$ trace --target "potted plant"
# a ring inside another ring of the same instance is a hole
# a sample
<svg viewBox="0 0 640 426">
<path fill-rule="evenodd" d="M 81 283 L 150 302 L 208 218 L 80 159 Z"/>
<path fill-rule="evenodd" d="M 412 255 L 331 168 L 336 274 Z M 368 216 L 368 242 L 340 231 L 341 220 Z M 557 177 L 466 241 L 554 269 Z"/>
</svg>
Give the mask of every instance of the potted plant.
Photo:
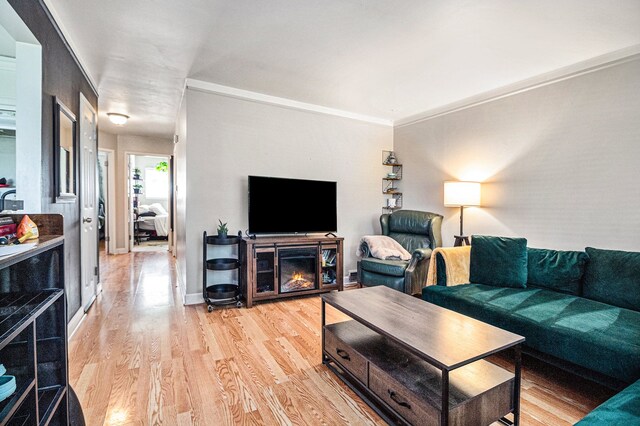
<svg viewBox="0 0 640 426">
<path fill-rule="evenodd" d="M 142 191 L 143 185 L 141 184 L 137 183 L 133 185 L 134 194 L 141 194 L 141 189 Z"/>
<path fill-rule="evenodd" d="M 168 170 L 168 162 L 164 161 L 160 161 L 155 167 L 156 170 L 162 172 L 167 172 Z"/>
<path fill-rule="evenodd" d="M 219 224 L 217 228 L 218 238 L 227 238 L 228 229 L 227 227 L 227 223 L 222 223 L 220 219 L 219 221 Z"/>
<path fill-rule="evenodd" d="M 135 180 L 139 180 L 141 179 L 140 175 L 141 171 L 139 168 L 134 168 L 133 173 L 133 179 Z"/>
</svg>

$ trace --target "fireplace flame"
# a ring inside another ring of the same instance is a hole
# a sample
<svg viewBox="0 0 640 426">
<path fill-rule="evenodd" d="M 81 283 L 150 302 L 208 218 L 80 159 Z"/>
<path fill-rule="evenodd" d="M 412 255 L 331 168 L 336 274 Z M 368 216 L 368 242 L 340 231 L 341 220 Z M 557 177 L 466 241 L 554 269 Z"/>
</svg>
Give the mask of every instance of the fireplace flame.
<svg viewBox="0 0 640 426">
<path fill-rule="evenodd" d="M 292 275 L 292 280 L 295 281 L 304 281 L 303 274 L 298 272 L 294 272 Z"/>
</svg>

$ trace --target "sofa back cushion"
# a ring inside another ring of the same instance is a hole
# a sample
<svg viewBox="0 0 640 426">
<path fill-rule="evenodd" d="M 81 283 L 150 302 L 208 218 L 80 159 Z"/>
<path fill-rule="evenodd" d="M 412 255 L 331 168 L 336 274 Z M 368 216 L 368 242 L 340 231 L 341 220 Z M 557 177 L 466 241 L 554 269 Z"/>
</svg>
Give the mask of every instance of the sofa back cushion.
<svg viewBox="0 0 640 426">
<path fill-rule="evenodd" d="M 583 297 L 624 308 L 640 311 L 640 252 L 631 252 L 599 249 L 587 247 L 586 251 L 589 256 L 589 261 L 587 265 L 583 282 Z"/>
<path fill-rule="evenodd" d="M 514 238 L 474 235 L 471 242 L 470 267 L 470 282 L 501 287 L 525 288 L 527 281 L 527 240 L 523 238 Z"/>
<path fill-rule="evenodd" d="M 541 287 L 555 291 L 575 295 L 581 295 L 581 282 L 589 257 L 585 252 L 577 251 L 561 251 L 545 249 L 528 248 L 528 271 L 527 286 Z"/>
</svg>

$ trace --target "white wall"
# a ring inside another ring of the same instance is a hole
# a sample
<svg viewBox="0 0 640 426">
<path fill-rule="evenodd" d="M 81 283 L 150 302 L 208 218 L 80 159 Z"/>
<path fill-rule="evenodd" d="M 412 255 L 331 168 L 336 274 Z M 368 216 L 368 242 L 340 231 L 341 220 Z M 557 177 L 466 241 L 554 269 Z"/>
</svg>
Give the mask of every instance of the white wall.
<svg viewBox="0 0 640 426">
<path fill-rule="evenodd" d="M 532 246 L 562 249 L 582 249 L 587 245 L 640 251 L 640 186 L 637 181 L 640 158 L 640 59 L 579 76 L 414 124 L 394 128 L 394 147 L 405 165 L 402 184 L 405 207 L 445 213 L 443 232 L 445 245 L 451 245 L 458 226 L 458 209 L 443 207 L 443 181 L 450 179 L 483 181 L 483 207 L 465 210 L 465 234 L 524 235 Z"/>
<path fill-rule="evenodd" d="M 356 268 L 356 248 L 361 236 L 380 232 L 378 222 L 382 207 L 381 178 L 385 172 L 381 162 L 381 151 L 392 147 L 393 131 L 391 127 L 238 99 L 187 89 L 185 96 L 188 141 L 181 136 L 178 146 L 185 143 L 178 154 L 178 167 L 185 167 L 187 174 L 178 178 L 178 185 L 186 187 L 186 201 L 177 200 L 185 203 L 186 234 L 185 251 L 178 251 L 178 263 L 185 276 L 188 294 L 201 294 L 201 240 L 203 231 L 214 232 L 218 218 L 228 223 L 230 233 L 247 230 L 247 175 L 256 175 L 337 181 L 338 191 L 338 234 L 345 238 L 345 273 Z M 287 194 L 274 194 L 274 209 L 286 208 L 296 201 L 287 198 Z"/>
<path fill-rule="evenodd" d="M 115 206 L 116 226 L 115 234 L 116 242 L 116 252 L 126 252 L 127 248 L 127 218 L 126 214 L 127 200 L 127 162 L 126 155 L 131 154 L 153 154 L 170 156 L 173 152 L 173 143 L 171 139 L 126 135 L 115 135 L 103 132 L 99 132 L 99 149 L 111 149 L 115 151 L 115 167 L 111 170 L 115 170 L 116 178 Z"/>
</svg>

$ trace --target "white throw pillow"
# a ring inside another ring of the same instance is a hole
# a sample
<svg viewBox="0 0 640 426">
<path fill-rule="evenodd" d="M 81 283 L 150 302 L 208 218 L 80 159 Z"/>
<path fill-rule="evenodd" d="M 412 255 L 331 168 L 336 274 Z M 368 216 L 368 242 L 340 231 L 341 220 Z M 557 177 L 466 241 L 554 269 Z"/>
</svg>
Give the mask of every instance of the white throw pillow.
<svg viewBox="0 0 640 426">
<path fill-rule="evenodd" d="M 147 205 L 142 205 L 138 206 L 138 214 L 142 214 L 150 212 L 149 211 L 149 206 Z"/>
<path fill-rule="evenodd" d="M 157 203 L 154 203 L 149 206 L 149 210 L 157 215 L 168 215 L 168 213 L 161 204 Z"/>
</svg>

